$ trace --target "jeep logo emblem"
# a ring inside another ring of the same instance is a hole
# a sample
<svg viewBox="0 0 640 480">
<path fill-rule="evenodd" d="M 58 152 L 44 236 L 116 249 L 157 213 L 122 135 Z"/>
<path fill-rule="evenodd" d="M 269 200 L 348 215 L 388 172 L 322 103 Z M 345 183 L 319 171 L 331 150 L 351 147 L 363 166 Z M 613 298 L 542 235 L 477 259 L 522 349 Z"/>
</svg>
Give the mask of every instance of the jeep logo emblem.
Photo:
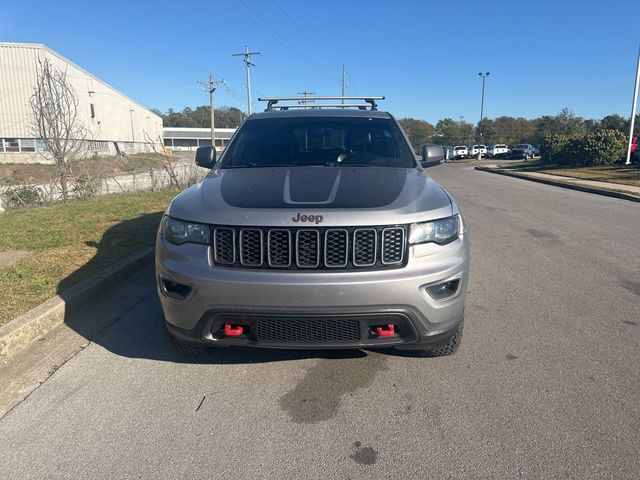
<svg viewBox="0 0 640 480">
<path fill-rule="evenodd" d="M 298 213 L 295 217 L 292 217 L 292 221 L 297 222 L 303 222 L 319 224 L 323 222 L 323 216 L 321 215 L 306 215 Z"/>
</svg>

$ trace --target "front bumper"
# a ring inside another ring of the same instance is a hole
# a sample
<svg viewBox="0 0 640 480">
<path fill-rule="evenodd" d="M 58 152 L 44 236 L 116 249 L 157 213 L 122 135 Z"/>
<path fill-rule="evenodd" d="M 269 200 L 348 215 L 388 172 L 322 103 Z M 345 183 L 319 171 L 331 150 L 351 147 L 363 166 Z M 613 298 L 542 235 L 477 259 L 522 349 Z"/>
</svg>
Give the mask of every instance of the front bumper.
<svg viewBox="0 0 640 480">
<path fill-rule="evenodd" d="M 404 268 L 374 271 L 277 271 L 218 267 L 212 264 L 210 246 L 194 244 L 173 245 L 158 237 L 156 249 L 156 271 L 159 295 L 167 327 L 173 335 L 184 341 L 219 346 L 243 345 L 282 348 L 303 348 L 418 347 L 438 343 L 452 334 L 463 319 L 469 267 L 469 246 L 463 234 L 459 239 L 447 245 L 425 244 L 408 247 L 408 264 Z M 256 333 L 258 321 L 286 322 L 292 319 L 321 322 L 359 322 L 360 336 L 338 341 L 298 341 L 287 338 L 283 341 L 264 341 Z M 426 287 L 450 280 L 459 278 L 460 282 L 456 295 L 442 301 L 436 301 L 426 292 Z M 161 286 L 161 279 L 190 287 L 185 299 L 170 297 Z M 246 335 L 231 338 L 221 333 L 224 322 L 246 326 Z M 395 336 L 381 337 L 371 333 L 376 325 L 396 324 Z"/>
</svg>

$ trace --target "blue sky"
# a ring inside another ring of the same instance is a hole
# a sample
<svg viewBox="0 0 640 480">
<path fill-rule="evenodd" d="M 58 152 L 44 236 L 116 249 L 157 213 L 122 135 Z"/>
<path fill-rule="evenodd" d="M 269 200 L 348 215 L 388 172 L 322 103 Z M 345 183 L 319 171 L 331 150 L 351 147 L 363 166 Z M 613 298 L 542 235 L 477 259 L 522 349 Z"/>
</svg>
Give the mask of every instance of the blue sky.
<svg viewBox="0 0 640 480">
<path fill-rule="evenodd" d="M 113 1 L 4 0 L 1 41 L 44 43 L 148 107 L 180 109 L 208 103 L 208 98 L 195 81 L 205 79 L 209 73 L 226 80 L 230 92 L 219 88 L 215 104 L 246 108 L 244 65 L 230 54 L 242 51 L 245 45 L 262 54 L 253 58 L 252 81 L 254 97 L 291 95 L 306 89 L 326 96 L 340 94 L 341 65 L 346 63 L 348 94 L 387 96 L 383 107 L 398 117 L 410 116 L 434 122 L 443 117 L 479 121 L 481 82 L 477 72 L 489 70 L 485 100 L 485 117 L 505 115 L 532 117 L 558 113 L 564 106 L 587 118 L 600 118 L 612 112 L 629 116 L 640 30 L 640 5 L 637 0 L 583 1 L 564 0 L 525 2 L 520 0 L 471 2 L 455 1 L 375 1 L 225 0 L 191 1 L 145 0 Z"/>
</svg>

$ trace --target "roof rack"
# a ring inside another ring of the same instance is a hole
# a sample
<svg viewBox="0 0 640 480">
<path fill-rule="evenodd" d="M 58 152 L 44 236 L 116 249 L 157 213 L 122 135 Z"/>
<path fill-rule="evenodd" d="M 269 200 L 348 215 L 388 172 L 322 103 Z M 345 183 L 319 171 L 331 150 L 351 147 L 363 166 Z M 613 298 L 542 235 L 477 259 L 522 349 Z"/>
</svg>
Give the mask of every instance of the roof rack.
<svg viewBox="0 0 640 480">
<path fill-rule="evenodd" d="M 263 101 L 267 102 L 267 107 L 265 111 L 276 110 L 287 110 L 291 108 L 309 108 L 313 109 L 326 108 L 356 108 L 364 110 L 368 108 L 372 110 L 377 110 L 377 105 L 376 100 L 384 100 L 385 96 L 353 97 L 340 97 L 322 96 L 312 97 L 308 96 L 306 97 L 276 97 L 258 98 L 258 101 Z M 342 103 L 325 103 L 319 104 L 313 102 L 317 101 L 334 101 L 336 100 Z M 355 100 L 362 100 L 366 103 L 343 103 L 344 101 L 351 102 Z M 278 105 L 279 102 L 297 102 L 284 105 Z"/>
</svg>

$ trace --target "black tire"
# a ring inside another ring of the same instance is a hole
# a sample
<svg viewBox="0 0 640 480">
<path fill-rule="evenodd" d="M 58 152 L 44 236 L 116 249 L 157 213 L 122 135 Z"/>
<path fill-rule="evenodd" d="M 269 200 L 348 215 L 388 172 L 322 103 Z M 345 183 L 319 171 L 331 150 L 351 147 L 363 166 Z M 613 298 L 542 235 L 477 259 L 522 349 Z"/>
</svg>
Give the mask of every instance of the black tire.
<svg viewBox="0 0 640 480">
<path fill-rule="evenodd" d="M 169 344 L 171 349 L 177 353 L 184 355 L 203 355 L 207 353 L 208 349 L 200 345 L 191 343 L 184 342 L 177 338 L 171 333 L 167 327 L 166 322 L 163 317 L 162 321 L 166 339 L 168 344 Z"/>
<path fill-rule="evenodd" d="M 419 351 L 420 356 L 425 357 L 438 357 L 452 355 L 458 350 L 462 341 L 464 323 L 460 323 L 454 334 L 444 343 L 432 346 Z"/>
</svg>

